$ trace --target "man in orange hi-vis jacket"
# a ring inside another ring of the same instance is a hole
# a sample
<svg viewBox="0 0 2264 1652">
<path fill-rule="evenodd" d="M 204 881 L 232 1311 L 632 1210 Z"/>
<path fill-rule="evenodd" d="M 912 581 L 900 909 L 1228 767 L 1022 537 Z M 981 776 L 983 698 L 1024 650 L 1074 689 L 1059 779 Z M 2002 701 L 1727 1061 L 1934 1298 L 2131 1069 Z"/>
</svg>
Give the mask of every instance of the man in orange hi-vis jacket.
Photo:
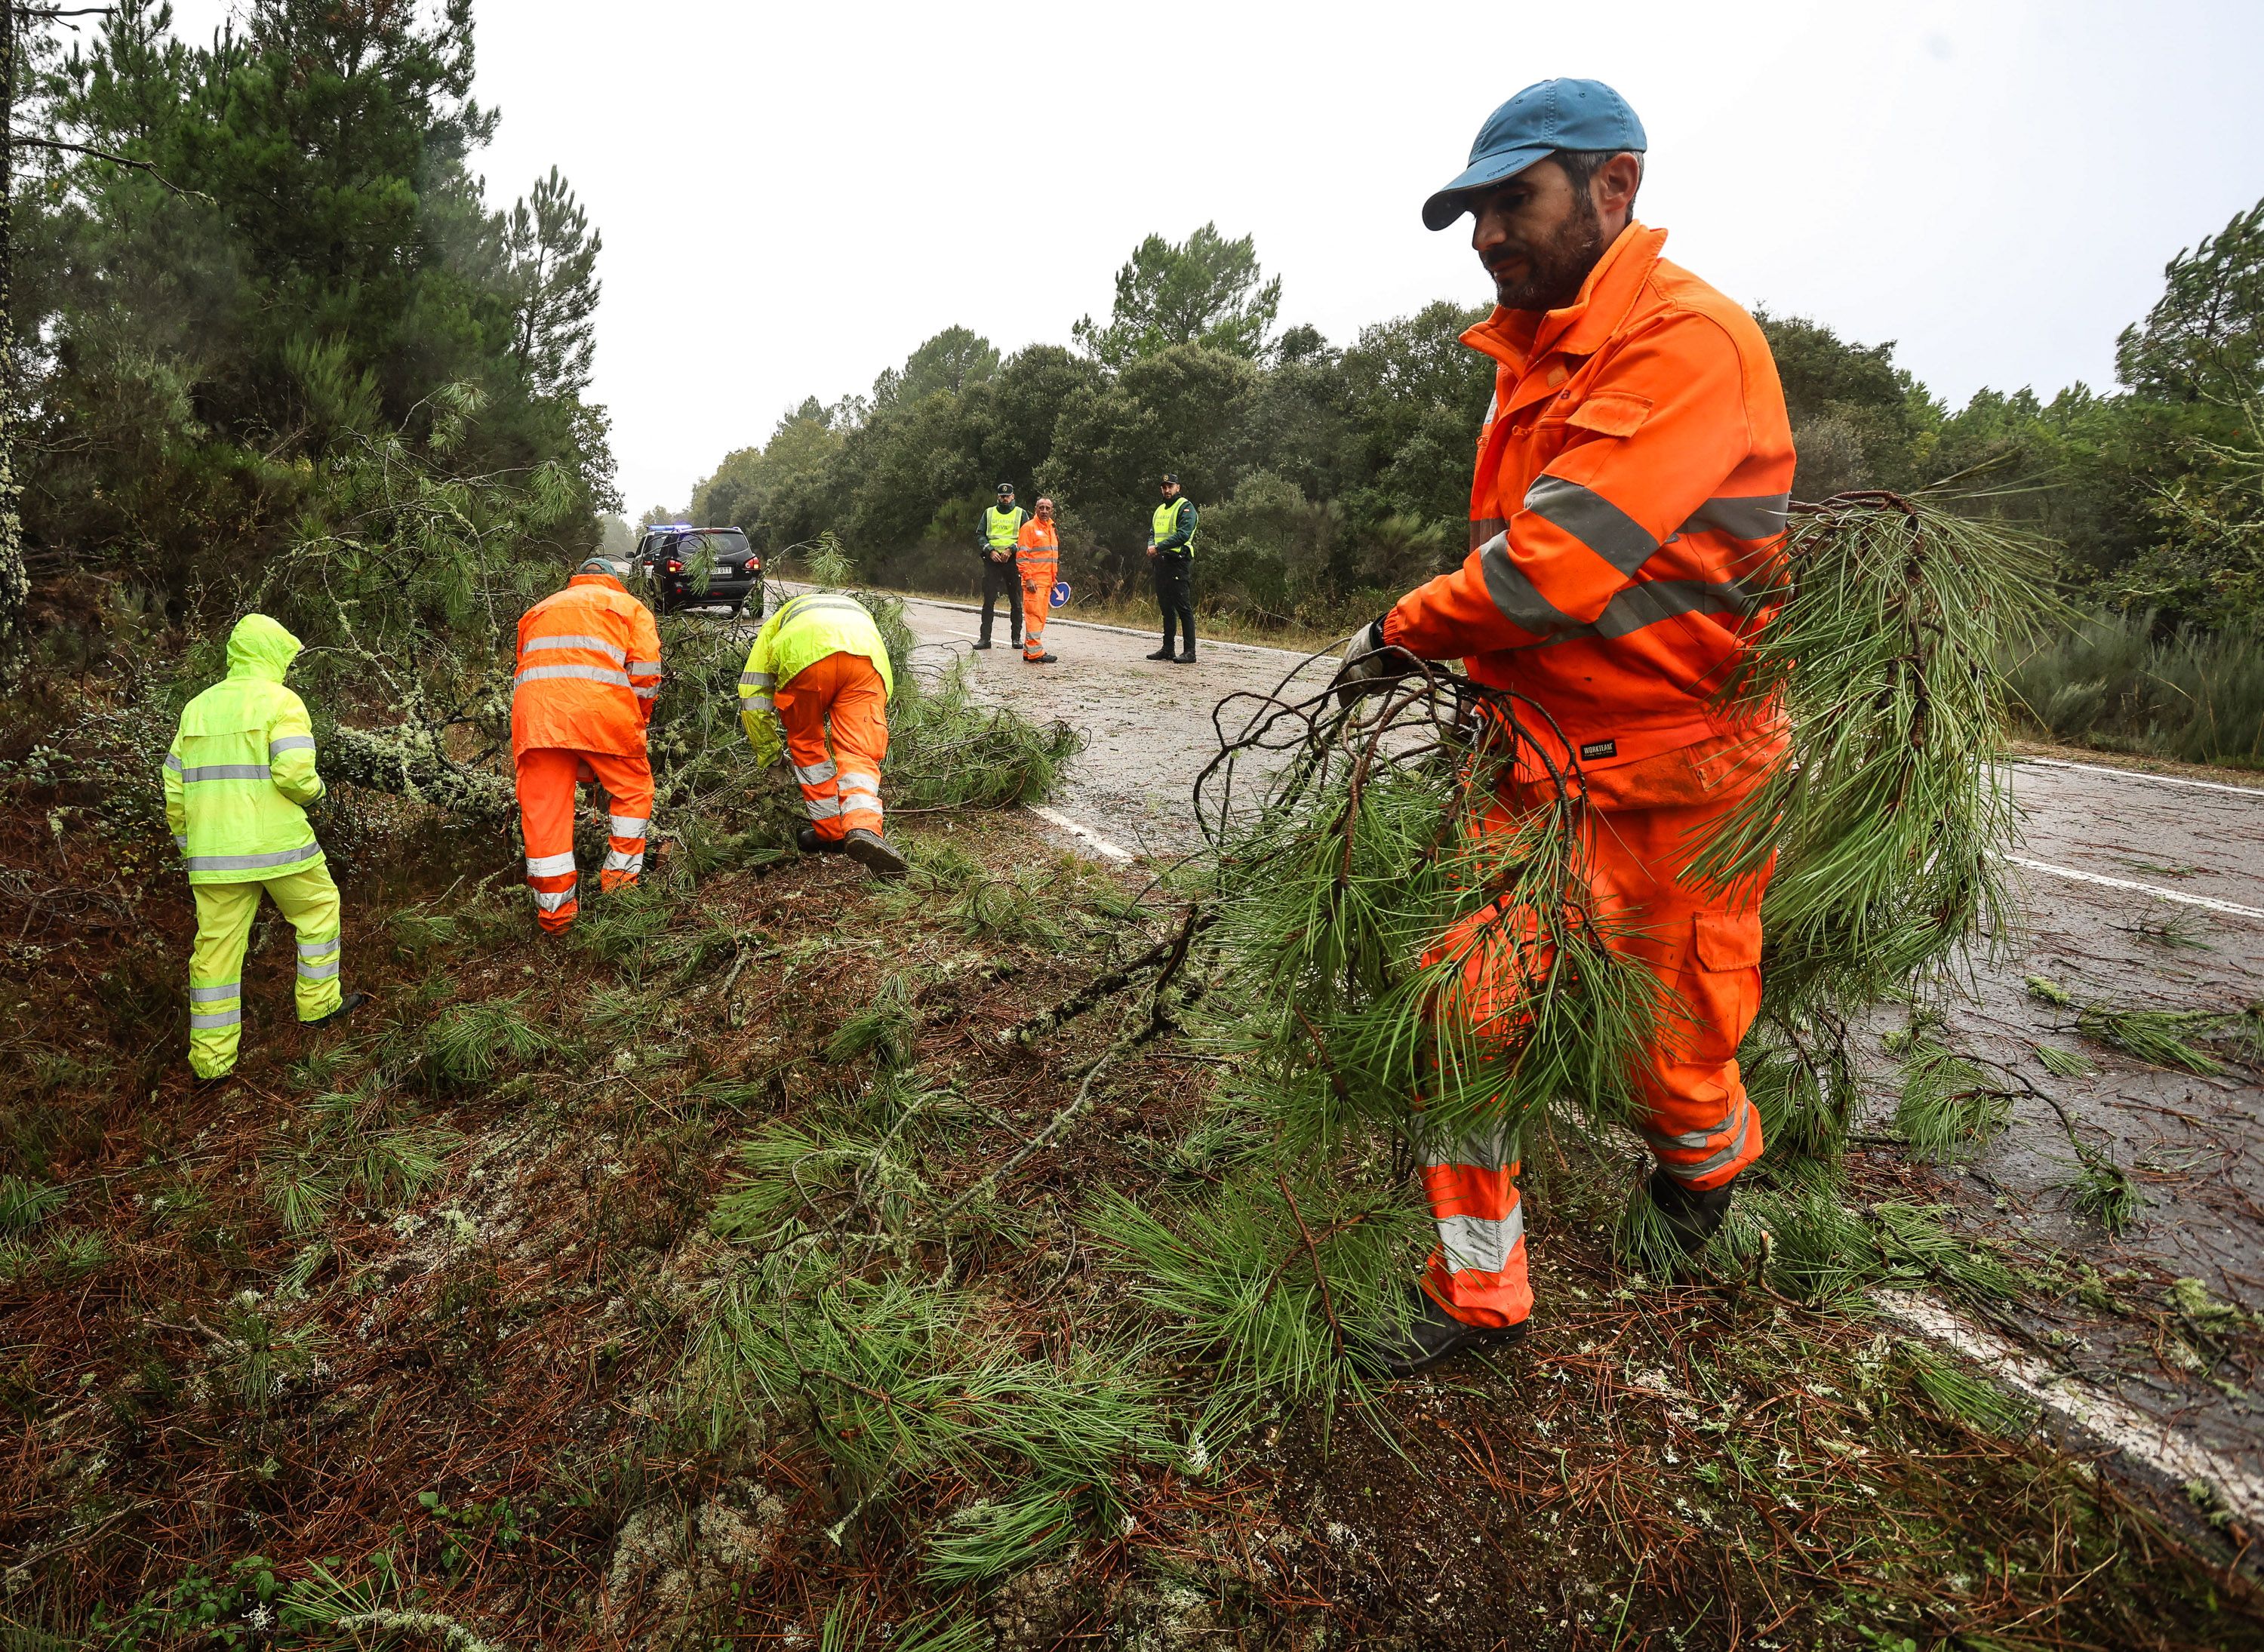
<svg viewBox="0 0 2264 1652">
<path fill-rule="evenodd" d="M 1042 640 L 1053 591 L 1059 575 L 1059 549 L 1053 501 L 1046 496 L 1036 500 L 1035 516 L 1023 524 L 1019 533 L 1017 561 L 1023 594 L 1024 662 L 1033 663 L 1056 663 L 1057 657 L 1045 649 Z"/>
<path fill-rule="evenodd" d="M 1665 235 L 1632 218 L 1647 141 L 1632 109 L 1600 82 L 1556 79 L 1526 89 L 1497 111 L 1481 131 L 1467 170 L 1425 204 L 1426 225 L 1436 230 L 1471 214 L 1474 246 L 1496 285 L 1497 308 L 1462 340 L 1497 362 L 1494 400 L 1478 442 L 1468 560 L 1416 591 L 1346 644 L 1342 682 L 1396 677 L 1420 660 L 1461 659 L 1476 680 L 1523 692 L 1551 714 L 1590 797 L 1580 865 L 1615 949 L 1646 964 L 1665 989 L 1662 1036 L 1639 1075 L 1643 1134 L 1657 1159 L 1649 1193 L 1679 1243 L 1694 1251 L 1721 1226 L 1735 1177 L 1760 1155 L 1762 1136 L 1735 1057 L 1759 1005 L 1761 878 L 1713 888 L 1687 871 L 1725 817 L 1781 761 L 1787 739 L 1779 713 L 1728 723 L 1713 701 L 1765 619 L 1753 581 L 1781 542 L 1795 460 L 1783 394 L 1763 334 L 1739 306 L 1660 256 Z M 1424 1177 L 1439 1233 L 1406 1344 L 1372 1351 L 1386 1370 L 1402 1375 L 1467 1345 L 1520 1335 L 1532 1305 L 1513 1140 L 1429 1143 Z M 1501 914 L 1483 914 L 1442 939 L 1437 956 L 1462 958 L 1481 1026 L 1513 1021 L 1518 967 L 1497 938 Z M 1490 824 L 1500 830 L 1539 799 L 1513 779 L 1495 801 Z"/>
<path fill-rule="evenodd" d="M 582 562 L 564 589 L 532 606 L 519 620 L 512 703 L 512 743 L 530 886 L 541 930 L 555 935 L 570 927 L 578 910 L 574 839 L 575 801 L 577 782 L 594 779 L 609 796 L 610 842 L 599 883 L 607 891 L 637 881 L 655 794 L 645 735 L 662 676 L 659 641 L 651 611 L 625 590 L 628 565 L 615 559 L 595 555 Z"/>
</svg>

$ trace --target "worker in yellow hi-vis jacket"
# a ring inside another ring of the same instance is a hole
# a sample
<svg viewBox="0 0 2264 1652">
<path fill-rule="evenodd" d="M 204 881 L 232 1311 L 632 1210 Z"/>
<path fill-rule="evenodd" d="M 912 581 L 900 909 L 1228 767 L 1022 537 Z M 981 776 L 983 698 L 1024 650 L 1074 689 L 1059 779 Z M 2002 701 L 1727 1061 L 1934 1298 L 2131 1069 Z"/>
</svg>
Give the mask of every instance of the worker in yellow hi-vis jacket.
<svg viewBox="0 0 2264 1652">
<path fill-rule="evenodd" d="M 302 1024 L 337 1021 L 365 999 L 363 993 L 341 994 L 341 900 L 305 811 L 323 794 L 308 711 L 282 678 L 302 645 L 281 624 L 254 612 L 239 621 L 229 639 L 227 677 L 189 702 L 162 771 L 166 813 L 177 844 L 183 851 L 199 919 L 189 970 L 190 1064 L 199 1079 L 214 1080 L 231 1071 L 237 1059 L 242 1017 L 241 975 L 250 929 L 264 889 L 294 925 L 297 941 L 296 1009 Z"/>
</svg>

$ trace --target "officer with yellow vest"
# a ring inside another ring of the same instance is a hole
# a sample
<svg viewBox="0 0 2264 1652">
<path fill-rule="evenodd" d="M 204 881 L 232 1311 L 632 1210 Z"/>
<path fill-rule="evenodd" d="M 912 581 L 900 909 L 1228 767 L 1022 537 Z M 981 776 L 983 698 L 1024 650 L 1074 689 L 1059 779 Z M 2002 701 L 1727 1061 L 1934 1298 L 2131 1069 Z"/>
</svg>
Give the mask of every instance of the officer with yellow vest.
<svg viewBox="0 0 2264 1652">
<path fill-rule="evenodd" d="M 845 593 L 819 591 L 792 597 L 766 620 L 751 648 L 738 685 L 743 725 L 759 760 L 770 764 L 780 756 L 782 724 L 785 751 L 802 789 L 809 822 L 797 837 L 803 853 L 845 852 L 878 877 L 902 877 L 909 868 L 904 856 L 884 837 L 880 777 L 889 738 L 886 704 L 893 691 L 892 670 L 885 644 L 868 611 Z"/>
<path fill-rule="evenodd" d="M 1192 591 L 1192 568 L 1197 519 L 1196 507 L 1182 496 L 1177 476 L 1167 473 L 1162 479 L 1163 502 L 1154 512 L 1146 551 L 1153 568 L 1163 627 L 1162 646 L 1146 658 L 1186 663 L 1196 661 Z M 1173 651 L 1175 620 L 1184 634 L 1183 650 L 1175 655 Z"/>
<path fill-rule="evenodd" d="M 1020 585 L 1016 562 L 1020 534 L 1027 514 L 1016 505 L 1013 484 L 1003 482 L 997 485 L 998 503 L 982 513 L 978 542 L 983 573 L 981 620 L 976 648 L 987 649 L 991 647 L 994 604 L 1003 598 L 1007 612 L 1012 641 L 1019 649 L 1022 641 Z"/>
<path fill-rule="evenodd" d="M 324 793 L 308 708 L 282 679 L 302 645 L 278 621 L 255 612 L 238 621 L 227 645 L 228 676 L 189 701 L 162 770 L 165 813 L 177 845 L 182 850 L 198 917 L 189 969 L 190 1065 L 199 1079 L 212 1081 L 233 1070 L 241 1033 L 243 961 L 263 889 L 294 925 L 296 939 L 296 1010 L 302 1025 L 338 1020 L 366 999 L 362 993 L 341 996 L 341 899 L 305 811 Z"/>
</svg>

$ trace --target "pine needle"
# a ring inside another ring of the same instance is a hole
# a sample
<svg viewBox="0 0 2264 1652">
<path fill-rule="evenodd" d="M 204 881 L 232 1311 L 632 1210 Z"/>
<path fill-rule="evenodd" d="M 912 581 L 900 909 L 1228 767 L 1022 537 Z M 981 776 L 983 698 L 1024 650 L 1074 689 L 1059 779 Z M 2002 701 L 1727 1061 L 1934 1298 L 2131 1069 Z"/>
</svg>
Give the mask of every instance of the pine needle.
<svg viewBox="0 0 2264 1652">
<path fill-rule="evenodd" d="M 2082 1052 L 2051 1044 L 2040 1044 L 2035 1047 L 2035 1053 L 2041 1064 L 2054 1076 L 2064 1078 L 2079 1078 L 2091 1076 L 2098 1072 L 2098 1064 Z"/>
</svg>

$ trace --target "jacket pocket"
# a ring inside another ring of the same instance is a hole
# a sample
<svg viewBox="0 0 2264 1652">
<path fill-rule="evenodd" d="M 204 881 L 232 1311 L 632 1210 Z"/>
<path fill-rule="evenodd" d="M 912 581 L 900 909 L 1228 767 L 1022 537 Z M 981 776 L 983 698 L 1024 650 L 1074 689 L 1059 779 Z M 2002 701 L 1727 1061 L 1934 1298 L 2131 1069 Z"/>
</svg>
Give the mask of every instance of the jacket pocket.
<svg viewBox="0 0 2264 1652">
<path fill-rule="evenodd" d="M 1649 398 L 1622 391 L 1601 391 L 1589 396 L 1566 416 L 1566 424 L 1609 436 L 1623 438 L 1633 435 L 1647 419 L 1653 405 Z"/>
<path fill-rule="evenodd" d="M 1759 967 L 1760 960 L 1763 931 L 1758 909 L 1741 913 L 1703 910 L 1694 915 L 1694 948 L 1701 968 L 1711 972 L 1725 972 Z"/>
</svg>

